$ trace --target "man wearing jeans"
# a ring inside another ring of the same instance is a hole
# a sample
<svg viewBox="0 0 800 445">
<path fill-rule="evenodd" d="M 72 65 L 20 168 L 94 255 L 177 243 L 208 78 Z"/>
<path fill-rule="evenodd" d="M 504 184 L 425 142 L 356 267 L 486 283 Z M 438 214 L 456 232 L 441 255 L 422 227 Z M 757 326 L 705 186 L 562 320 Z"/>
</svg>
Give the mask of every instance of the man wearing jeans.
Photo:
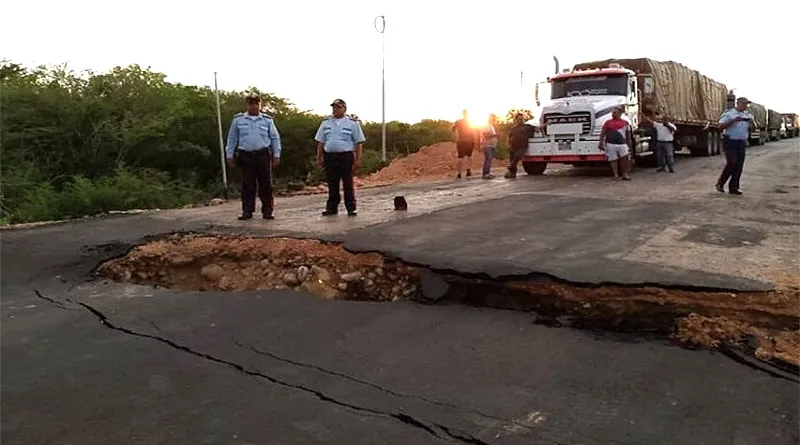
<svg viewBox="0 0 800 445">
<path fill-rule="evenodd" d="M 738 97 L 735 108 L 730 109 L 723 114 L 719 122 L 723 132 L 723 149 L 726 160 L 726 164 L 716 184 L 717 191 L 724 194 L 724 185 L 728 183 L 729 194 L 741 195 L 740 186 L 740 179 L 743 169 L 745 158 L 745 153 L 748 141 L 750 124 L 752 120 L 752 116 L 747 110 L 750 101 L 744 97 Z"/>
<path fill-rule="evenodd" d="M 656 138 L 656 153 L 658 165 L 657 172 L 665 172 L 667 167 L 670 173 L 674 173 L 674 134 L 677 129 L 677 127 L 666 119 L 661 113 L 657 113 L 654 121 L 645 115 L 643 115 L 643 120 L 651 122 L 655 130 Z"/>
<path fill-rule="evenodd" d="M 490 114 L 489 116 L 488 125 L 481 130 L 481 144 L 484 156 L 482 172 L 482 179 L 493 179 L 494 177 L 491 173 L 491 169 L 495 151 L 498 144 L 498 135 L 496 129 L 496 115 Z"/>
</svg>

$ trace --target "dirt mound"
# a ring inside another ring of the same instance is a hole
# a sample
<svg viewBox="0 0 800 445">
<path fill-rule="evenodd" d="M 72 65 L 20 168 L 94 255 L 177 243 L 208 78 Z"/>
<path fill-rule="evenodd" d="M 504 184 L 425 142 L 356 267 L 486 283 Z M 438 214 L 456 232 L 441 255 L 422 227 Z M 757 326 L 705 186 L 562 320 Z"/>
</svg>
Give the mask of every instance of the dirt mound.
<svg viewBox="0 0 800 445">
<path fill-rule="evenodd" d="M 354 180 L 356 187 L 373 187 L 404 183 L 418 182 L 445 179 L 454 177 L 457 165 L 456 144 L 452 142 L 441 142 L 431 145 L 422 147 L 418 152 L 394 160 L 386 167 L 365 177 L 358 177 Z M 309 195 L 327 193 L 327 186 L 323 184 L 305 187 L 301 190 L 284 193 L 285 196 Z M 478 147 L 473 154 L 470 167 L 474 175 L 479 175 L 483 164 L 483 151 Z M 508 165 L 508 160 L 493 159 L 492 169 L 505 169 Z"/>
<path fill-rule="evenodd" d="M 442 142 L 420 148 L 418 152 L 402 158 L 395 159 L 386 167 L 370 175 L 362 180 L 363 185 L 379 185 L 401 182 L 409 182 L 422 179 L 427 180 L 443 179 L 455 176 L 457 160 L 456 144 L 452 142 Z M 480 173 L 483 160 L 483 152 L 479 147 L 473 154 L 470 166 L 474 173 Z M 494 159 L 492 168 L 505 168 L 509 163 L 505 160 Z"/>
</svg>

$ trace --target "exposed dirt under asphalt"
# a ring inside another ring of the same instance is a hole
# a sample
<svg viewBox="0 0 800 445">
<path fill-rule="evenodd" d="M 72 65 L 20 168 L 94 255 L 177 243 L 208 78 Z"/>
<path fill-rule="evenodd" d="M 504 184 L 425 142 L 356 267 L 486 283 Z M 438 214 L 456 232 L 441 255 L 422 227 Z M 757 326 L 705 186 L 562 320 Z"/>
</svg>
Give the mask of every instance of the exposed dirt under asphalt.
<svg viewBox="0 0 800 445">
<path fill-rule="evenodd" d="M 436 274 L 449 289 L 435 299 L 533 312 L 540 323 L 565 324 L 595 328 L 668 334 L 686 344 L 711 347 L 738 345 L 744 347 L 761 360 L 780 362 L 795 371 L 800 362 L 800 288 L 788 287 L 769 292 L 728 292 L 611 285 L 583 286 L 551 280 L 487 279 L 450 273 Z M 425 301 L 430 299 L 424 288 L 422 275 L 433 272 L 375 253 L 350 253 L 338 244 L 308 239 L 231 237 L 190 235 L 174 235 L 133 248 L 127 255 L 103 263 L 96 272 L 118 281 L 183 290 L 216 290 L 235 291 L 282 288 L 301 290 L 321 298 L 390 301 L 404 298 Z"/>
</svg>

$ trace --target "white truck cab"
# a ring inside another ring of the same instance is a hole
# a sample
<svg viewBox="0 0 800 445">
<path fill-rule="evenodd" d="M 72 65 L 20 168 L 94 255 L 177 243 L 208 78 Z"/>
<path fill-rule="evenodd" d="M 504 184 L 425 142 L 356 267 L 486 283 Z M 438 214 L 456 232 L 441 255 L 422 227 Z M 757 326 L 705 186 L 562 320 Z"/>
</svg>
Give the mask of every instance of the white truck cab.
<svg viewBox="0 0 800 445">
<path fill-rule="evenodd" d="M 604 123 L 610 119 L 615 108 L 623 107 L 624 111 L 622 118 L 630 122 L 633 130 L 639 127 L 639 98 L 640 92 L 636 72 L 611 63 L 608 68 L 568 71 L 548 77 L 551 93 L 551 104 L 543 108 L 540 120 L 541 135 L 530 139 L 527 151 L 523 159 L 523 166 L 528 174 L 542 174 L 548 163 L 582 164 L 587 163 L 606 162 L 605 153 L 598 148 L 599 136 Z M 653 91 L 652 77 L 639 75 L 645 90 Z M 536 103 L 540 105 L 538 84 L 536 90 Z M 648 138 L 637 138 L 636 143 L 646 142 Z"/>
</svg>

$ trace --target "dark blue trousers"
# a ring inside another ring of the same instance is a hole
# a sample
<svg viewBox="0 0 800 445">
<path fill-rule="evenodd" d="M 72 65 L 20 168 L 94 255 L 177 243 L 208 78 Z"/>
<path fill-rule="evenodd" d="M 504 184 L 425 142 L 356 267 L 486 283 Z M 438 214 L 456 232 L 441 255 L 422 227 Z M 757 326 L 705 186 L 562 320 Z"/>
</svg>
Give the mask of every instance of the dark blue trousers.
<svg viewBox="0 0 800 445">
<path fill-rule="evenodd" d="M 723 140 L 723 150 L 726 160 L 726 164 L 722 171 L 717 183 L 718 185 L 723 186 L 729 181 L 729 191 L 738 191 L 740 186 L 740 180 L 743 170 L 746 152 L 747 140 L 742 140 L 732 139 L 725 137 Z"/>
</svg>

